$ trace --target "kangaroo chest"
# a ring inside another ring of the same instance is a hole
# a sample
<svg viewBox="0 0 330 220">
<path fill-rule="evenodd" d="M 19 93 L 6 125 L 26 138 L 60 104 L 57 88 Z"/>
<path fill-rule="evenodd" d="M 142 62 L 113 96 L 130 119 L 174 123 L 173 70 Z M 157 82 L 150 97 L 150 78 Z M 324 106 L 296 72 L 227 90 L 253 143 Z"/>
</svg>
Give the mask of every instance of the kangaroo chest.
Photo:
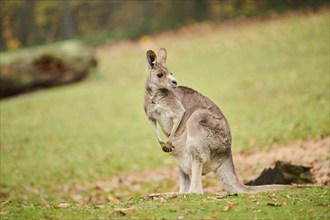
<svg viewBox="0 0 330 220">
<path fill-rule="evenodd" d="M 161 128 L 166 136 L 169 136 L 171 132 L 174 125 L 175 118 L 179 118 L 177 116 L 181 114 L 184 110 L 180 100 L 179 99 L 173 92 L 167 91 L 163 91 L 161 92 L 160 92 L 148 95 L 147 99 L 145 101 L 148 103 L 145 103 L 146 108 L 146 112 L 148 116 L 149 117 L 155 119 L 159 124 Z"/>
<path fill-rule="evenodd" d="M 172 111 L 167 108 L 167 106 L 165 106 L 160 103 L 151 103 L 147 109 L 148 115 L 155 119 L 159 124 L 161 128 L 166 136 L 169 136 L 173 126 L 173 115 Z"/>
</svg>

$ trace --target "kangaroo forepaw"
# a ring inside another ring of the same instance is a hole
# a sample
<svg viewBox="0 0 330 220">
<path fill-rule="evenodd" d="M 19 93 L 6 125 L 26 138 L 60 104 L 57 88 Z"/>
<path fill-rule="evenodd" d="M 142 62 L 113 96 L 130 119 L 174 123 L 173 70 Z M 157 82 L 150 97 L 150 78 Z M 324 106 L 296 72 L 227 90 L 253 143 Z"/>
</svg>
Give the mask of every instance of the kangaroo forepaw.
<svg viewBox="0 0 330 220">
<path fill-rule="evenodd" d="M 173 152 L 171 151 L 175 148 L 174 147 L 171 142 L 165 142 L 167 143 L 160 141 L 159 144 L 160 144 L 163 151 L 168 153 L 169 152 Z"/>
</svg>

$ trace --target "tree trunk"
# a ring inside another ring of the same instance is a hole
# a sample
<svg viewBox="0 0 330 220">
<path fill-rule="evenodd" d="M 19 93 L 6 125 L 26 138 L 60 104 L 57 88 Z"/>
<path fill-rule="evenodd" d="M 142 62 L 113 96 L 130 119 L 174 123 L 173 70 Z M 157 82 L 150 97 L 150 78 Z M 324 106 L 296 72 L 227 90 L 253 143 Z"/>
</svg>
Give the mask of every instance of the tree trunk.
<svg viewBox="0 0 330 220">
<path fill-rule="evenodd" d="M 63 4 L 64 12 L 63 25 L 64 35 L 64 39 L 71 39 L 73 36 L 73 32 L 72 15 L 72 8 L 69 0 L 64 0 Z"/>
</svg>

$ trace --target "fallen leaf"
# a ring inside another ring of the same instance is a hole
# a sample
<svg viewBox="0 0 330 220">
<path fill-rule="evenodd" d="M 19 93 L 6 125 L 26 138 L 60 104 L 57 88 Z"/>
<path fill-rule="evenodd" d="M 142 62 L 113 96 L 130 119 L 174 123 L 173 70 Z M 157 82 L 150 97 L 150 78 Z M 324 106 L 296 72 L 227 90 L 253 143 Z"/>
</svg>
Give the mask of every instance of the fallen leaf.
<svg viewBox="0 0 330 220">
<path fill-rule="evenodd" d="M 68 208 L 70 205 L 71 204 L 65 203 L 61 203 L 56 207 L 61 208 Z"/>
<path fill-rule="evenodd" d="M 228 196 L 233 196 L 237 197 L 239 195 L 236 193 L 228 193 Z"/>
<path fill-rule="evenodd" d="M 227 198 L 228 197 L 229 197 L 228 193 L 214 193 L 216 194 L 207 197 L 207 200 L 222 200 Z"/>
<path fill-rule="evenodd" d="M 277 201 L 278 199 L 278 197 L 274 194 L 271 195 L 273 196 L 269 196 L 270 199 L 274 201 Z"/>
<path fill-rule="evenodd" d="M 110 203 L 116 204 L 120 204 L 120 201 L 118 199 L 114 198 L 110 198 Z"/>
<path fill-rule="evenodd" d="M 222 208 L 221 211 L 225 212 L 237 205 L 236 203 L 232 203 L 232 204 L 227 205 Z"/>
<path fill-rule="evenodd" d="M 224 212 L 225 212 L 229 210 L 231 208 L 229 206 L 225 206 L 220 210 Z"/>
<path fill-rule="evenodd" d="M 95 205 L 95 208 L 102 209 L 106 208 L 105 207 L 105 205 Z"/>
<path fill-rule="evenodd" d="M 81 210 L 88 204 L 92 201 L 90 197 L 89 199 L 86 199 L 83 204 L 80 205 L 79 209 Z"/>
<path fill-rule="evenodd" d="M 178 197 L 177 194 L 172 194 L 174 195 L 171 195 L 167 198 L 170 199 L 176 199 Z"/>
<path fill-rule="evenodd" d="M 119 214 L 121 216 L 126 216 L 126 213 L 120 210 L 115 212 L 117 212 L 117 214 Z"/>
<path fill-rule="evenodd" d="M 278 207 L 282 205 L 281 204 L 275 203 L 267 203 L 267 207 L 268 206 Z"/>
<path fill-rule="evenodd" d="M 137 209 L 134 207 L 130 207 L 128 208 L 114 208 L 115 211 L 124 211 L 122 212 L 126 211 L 129 211 Z"/>
<path fill-rule="evenodd" d="M 218 219 L 218 213 L 214 212 L 215 213 L 211 213 L 213 214 L 206 219 L 213 220 Z"/>
<path fill-rule="evenodd" d="M 8 199 L 4 201 L 0 204 L 3 205 L 3 206 L 7 204 L 12 200 Z"/>
<path fill-rule="evenodd" d="M 158 198 L 162 196 L 164 196 L 160 193 L 151 193 L 153 194 L 149 194 L 147 197 L 147 198 L 152 199 Z"/>
<path fill-rule="evenodd" d="M 282 198 L 282 204 L 283 206 L 287 206 L 288 204 L 287 203 L 287 199 L 286 198 Z"/>
<path fill-rule="evenodd" d="M 250 206 L 245 209 L 247 210 L 255 210 L 255 207 Z"/>
</svg>

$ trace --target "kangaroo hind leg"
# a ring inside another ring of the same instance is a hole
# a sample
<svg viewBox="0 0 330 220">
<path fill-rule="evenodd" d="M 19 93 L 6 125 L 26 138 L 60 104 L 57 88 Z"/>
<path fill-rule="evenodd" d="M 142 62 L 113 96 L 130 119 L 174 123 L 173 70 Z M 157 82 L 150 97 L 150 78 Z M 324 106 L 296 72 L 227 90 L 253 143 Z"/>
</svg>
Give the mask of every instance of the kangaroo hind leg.
<svg viewBox="0 0 330 220">
<path fill-rule="evenodd" d="M 192 114 L 187 122 L 187 138 L 186 145 L 188 153 L 191 159 L 191 183 L 189 191 L 191 193 L 203 193 L 202 182 L 202 176 L 203 168 L 206 163 L 210 161 L 210 149 L 209 144 L 210 146 L 208 135 L 208 131 L 202 126 L 200 124 L 201 117 L 210 113 L 206 110 L 197 110 Z"/>
<path fill-rule="evenodd" d="M 202 179 L 202 172 L 203 164 L 200 160 L 192 159 L 192 167 L 191 182 L 190 187 L 188 192 L 191 193 L 198 193 L 203 194 Z"/>
<path fill-rule="evenodd" d="M 190 184 L 191 184 L 189 175 L 186 174 L 181 168 L 182 167 L 179 167 L 180 181 L 180 191 L 178 192 L 183 193 L 187 193 L 189 190 Z"/>
</svg>

